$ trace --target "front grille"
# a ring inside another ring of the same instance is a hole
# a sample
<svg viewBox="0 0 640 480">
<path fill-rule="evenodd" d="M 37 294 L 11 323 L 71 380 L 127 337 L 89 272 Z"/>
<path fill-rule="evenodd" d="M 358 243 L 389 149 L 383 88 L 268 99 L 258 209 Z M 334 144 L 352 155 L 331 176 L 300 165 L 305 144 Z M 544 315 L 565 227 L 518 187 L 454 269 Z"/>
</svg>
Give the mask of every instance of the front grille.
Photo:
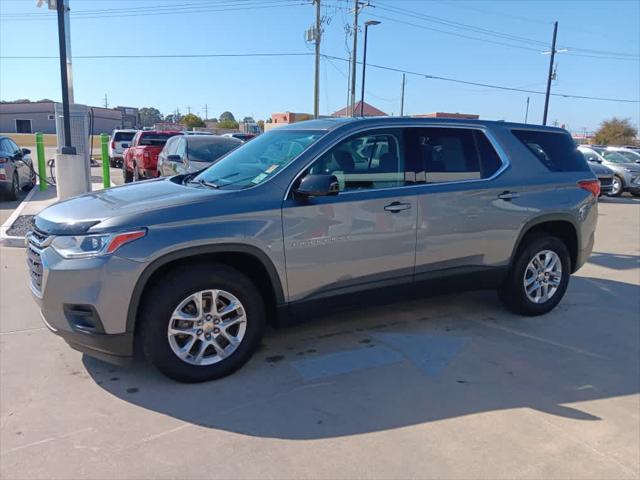
<svg viewBox="0 0 640 480">
<path fill-rule="evenodd" d="M 42 250 L 48 246 L 53 239 L 53 237 L 40 230 L 32 223 L 32 230 L 26 235 L 27 243 L 27 263 L 29 271 L 31 285 L 34 291 L 39 294 L 42 292 L 44 271 L 41 254 Z"/>
<path fill-rule="evenodd" d="M 39 294 L 42 290 L 43 272 L 43 268 L 41 256 L 40 251 L 36 248 L 30 243 L 27 248 L 27 262 L 29 269 L 31 285 Z"/>
<path fill-rule="evenodd" d="M 601 186 L 611 186 L 612 184 L 612 178 L 610 177 L 600 177 L 599 179 Z"/>
</svg>

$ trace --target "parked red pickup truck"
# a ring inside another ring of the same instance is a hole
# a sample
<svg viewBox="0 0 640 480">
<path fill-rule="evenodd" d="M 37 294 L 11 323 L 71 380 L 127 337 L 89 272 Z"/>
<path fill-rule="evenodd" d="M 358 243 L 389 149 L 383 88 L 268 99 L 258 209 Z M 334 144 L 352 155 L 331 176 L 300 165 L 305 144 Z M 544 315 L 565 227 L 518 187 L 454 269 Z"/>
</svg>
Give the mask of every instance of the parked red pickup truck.
<svg viewBox="0 0 640 480">
<path fill-rule="evenodd" d="M 182 134 L 182 132 L 176 131 L 164 131 L 146 130 L 137 132 L 132 141 L 130 147 L 123 152 L 123 175 L 125 183 L 145 179 L 157 177 L 157 164 L 158 156 L 168 139 L 173 136 Z"/>
</svg>

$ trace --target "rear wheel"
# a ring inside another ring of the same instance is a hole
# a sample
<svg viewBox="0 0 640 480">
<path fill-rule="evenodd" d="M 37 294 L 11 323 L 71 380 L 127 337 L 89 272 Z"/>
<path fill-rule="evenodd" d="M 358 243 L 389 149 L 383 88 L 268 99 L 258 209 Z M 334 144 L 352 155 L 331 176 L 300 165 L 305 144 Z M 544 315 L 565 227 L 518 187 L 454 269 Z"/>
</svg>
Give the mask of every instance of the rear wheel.
<svg viewBox="0 0 640 480">
<path fill-rule="evenodd" d="M 615 175 L 614 176 L 612 182 L 612 189 L 610 193 L 609 192 L 609 196 L 619 196 L 622 194 L 623 190 L 623 181 L 619 176 Z"/>
<path fill-rule="evenodd" d="M 10 188 L 8 192 L 7 193 L 7 199 L 10 200 L 17 200 L 19 196 L 20 193 L 19 180 L 18 176 L 16 172 L 14 172 L 12 178 L 12 180 Z"/>
<path fill-rule="evenodd" d="M 35 171 L 31 170 L 29 182 L 29 183 L 22 188 L 26 191 L 30 191 L 37 183 L 37 175 Z"/>
<path fill-rule="evenodd" d="M 260 293 L 249 279 L 235 269 L 219 264 L 202 265 L 177 268 L 151 286 L 152 290 L 141 308 L 141 332 L 143 348 L 147 357 L 161 372 L 175 380 L 183 382 L 202 382 L 229 375 L 241 367 L 250 359 L 262 336 L 265 323 L 264 307 Z"/>
<path fill-rule="evenodd" d="M 500 297 L 507 307 L 516 313 L 529 316 L 541 315 L 549 312 L 558 304 L 564 295 L 568 285 L 571 268 L 570 256 L 566 246 L 559 238 L 549 235 L 537 235 L 531 237 L 519 251 L 510 270 L 508 277 L 499 291 Z"/>
<path fill-rule="evenodd" d="M 133 173 L 129 171 L 126 167 L 126 162 L 123 161 L 122 167 L 122 171 L 124 183 L 131 183 L 133 180 Z"/>
<path fill-rule="evenodd" d="M 110 157 L 109 159 L 109 163 L 110 167 L 115 168 L 117 168 L 117 162 L 114 158 Z"/>
</svg>

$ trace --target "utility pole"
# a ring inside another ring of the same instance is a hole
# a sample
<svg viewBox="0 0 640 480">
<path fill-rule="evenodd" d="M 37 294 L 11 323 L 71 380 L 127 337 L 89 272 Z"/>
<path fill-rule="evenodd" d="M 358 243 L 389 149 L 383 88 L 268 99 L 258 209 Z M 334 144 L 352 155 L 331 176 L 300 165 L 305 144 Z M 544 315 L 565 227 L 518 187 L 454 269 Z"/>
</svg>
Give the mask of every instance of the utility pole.
<svg viewBox="0 0 640 480">
<path fill-rule="evenodd" d="M 543 118 L 543 125 L 547 125 L 548 108 L 551 86 L 552 79 L 554 66 L 554 62 L 556 50 L 556 40 L 557 36 L 558 22 L 554 21 L 554 26 L 552 44 L 550 56 L 549 73 L 548 71 L 547 85 L 545 99 Z"/>
<path fill-rule="evenodd" d="M 104 101 L 104 108 L 108 108 L 108 98 L 106 93 L 105 92 Z"/>
<path fill-rule="evenodd" d="M 404 72 L 402 76 L 401 95 L 400 115 L 400 117 L 404 116 L 404 103 L 405 83 L 405 74 Z"/>
<path fill-rule="evenodd" d="M 203 120 L 207 120 L 208 118 L 208 106 L 206 103 L 204 107 L 205 113 L 205 119 Z"/>
<path fill-rule="evenodd" d="M 351 62 L 351 76 L 350 103 L 350 116 L 355 116 L 356 81 L 357 50 L 358 26 L 358 21 L 360 10 L 369 4 L 362 3 L 358 0 L 354 0 L 354 17 L 353 48 Z"/>
<path fill-rule="evenodd" d="M 188 114 L 191 114 L 191 107 L 189 106 L 185 107 L 187 108 Z"/>
<path fill-rule="evenodd" d="M 524 123 L 527 124 L 528 118 L 529 105 L 530 101 L 530 97 L 527 97 L 526 104 L 525 118 Z"/>
<path fill-rule="evenodd" d="M 319 115 L 319 93 L 320 71 L 320 55 L 321 33 L 321 0 L 314 0 L 316 8 L 316 22 L 314 34 L 315 44 L 315 67 L 314 90 L 314 118 L 317 119 Z"/>
</svg>

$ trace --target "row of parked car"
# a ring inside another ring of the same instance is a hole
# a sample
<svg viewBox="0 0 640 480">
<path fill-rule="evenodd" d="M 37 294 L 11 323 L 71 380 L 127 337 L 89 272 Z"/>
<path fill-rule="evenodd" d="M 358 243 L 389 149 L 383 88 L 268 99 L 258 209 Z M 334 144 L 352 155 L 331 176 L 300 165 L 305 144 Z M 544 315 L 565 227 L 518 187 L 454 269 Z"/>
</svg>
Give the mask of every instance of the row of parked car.
<svg viewBox="0 0 640 480">
<path fill-rule="evenodd" d="M 618 196 L 626 191 L 637 197 L 640 197 L 640 147 L 609 147 L 593 145 L 582 145 L 577 148 L 583 155 L 594 173 L 598 176 L 601 186 L 601 195 Z"/>
<path fill-rule="evenodd" d="M 256 135 L 241 133 L 229 133 L 218 136 L 208 132 L 187 131 L 133 130 L 117 130 L 112 133 L 109 149 L 109 160 L 112 167 L 122 167 L 125 183 L 152 178 L 196 172 L 205 168 L 227 153 L 253 138 Z"/>
</svg>

